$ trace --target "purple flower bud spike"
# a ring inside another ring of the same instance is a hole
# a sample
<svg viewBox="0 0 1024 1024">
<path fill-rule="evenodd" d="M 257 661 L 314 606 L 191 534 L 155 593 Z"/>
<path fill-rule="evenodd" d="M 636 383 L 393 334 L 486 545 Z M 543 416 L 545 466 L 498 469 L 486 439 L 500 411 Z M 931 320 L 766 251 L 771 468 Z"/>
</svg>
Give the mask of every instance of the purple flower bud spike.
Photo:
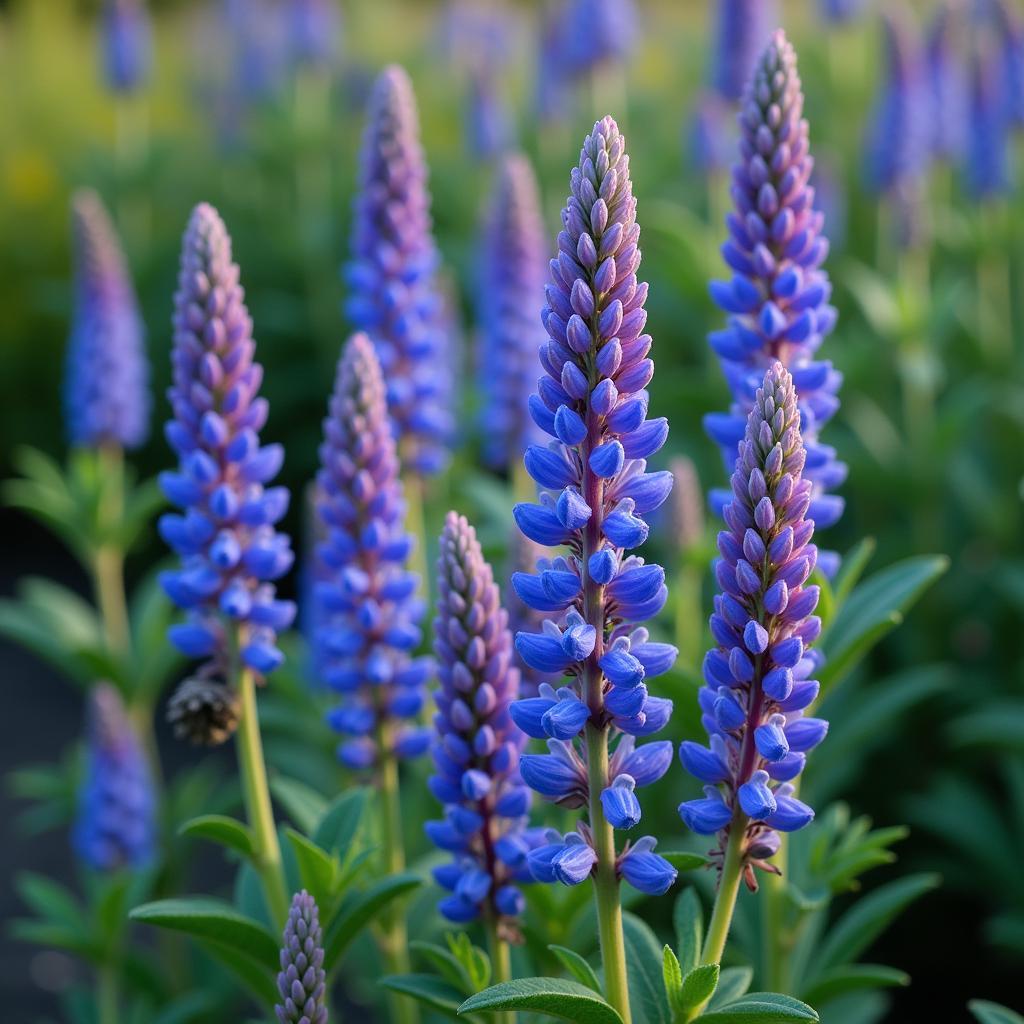
<svg viewBox="0 0 1024 1024">
<path fill-rule="evenodd" d="M 355 206 L 350 260 L 345 273 L 348 290 L 346 313 L 353 327 L 366 333 L 375 345 L 387 385 L 388 406 L 404 467 L 418 473 L 433 474 L 444 468 L 454 423 L 445 400 L 452 368 L 444 355 L 451 349 L 442 334 L 436 278 L 438 256 L 432 236 L 426 166 L 419 138 L 418 117 L 411 83 L 404 69 L 393 65 L 381 72 L 371 94 L 363 143 L 359 193 Z"/>
<path fill-rule="evenodd" d="M 102 39 L 104 70 L 108 87 L 113 93 L 132 93 L 143 84 L 149 72 L 151 59 L 151 28 L 145 0 L 105 0 L 102 16 Z"/>
<path fill-rule="evenodd" d="M 789 783 L 803 768 L 806 752 L 824 738 L 828 723 L 803 714 L 818 692 L 817 684 L 808 677 L 823 663 L 820 654 L 809 649 L 820 633 L 821 621 L 814 614 L 819 588 L 806 584 L 818 554 L 811 540 L 815 524 L 807 516 L 812 500 L 812 484 L 803 474 L 808 454 L 800 436 L 800 416 L 792 375 L 777 361 L 768 370 L 749 417 L 732 478 L 733 500 L 725 507 L 726 530 L 719 534 L 716 574 L 720 587 L 710 628 L 718 644 L 706 655 L 700 701 L 710 745 L 684 742 L 679 751 L 684 768 L 707 785 L 705 798 L 684 802 L 678 810 L 692 832 L 718 835 L 717 857 L 720 867 L 732 829 L 742 828 L 745 877 L 750 888 L 757 888 L 754 868 L 775 871 L 767 859 L 778 846 L 776 832 L 796 830 L 811 821 L 814 812 L 794 797 Z"/>
<path fill-rule="evenodd" d="M 339 361 L 335 386 L 324 423 L 316 490 L 316 511 L 324 536 L 316 551 L 314 594 L 314 649 L 319 675 L 342 699 L 328 718 L 333 727 L 345 737 L 338 751 L 343 763 L 356 770 L 375 767 L 380 756 L 412 757 L 426 750 L 427 733 L 415 725 L 424 701 L 424 685 L 431 668 L 429 660 L 412 656 L 421 639 L 422 600 L 416 595 L 418 577 L 405 568 L 414 542 L 403 527 L 405 511 L 396 450 L 387 413 L 384 382 L 372 342 L 362 333 L 348 340 Z"/>
<path fill-rule="evenodd" d="M 73 326 L 68 345 L 64 391 L 65 416 L 70 443 L 75 446 L 96 447 L 114 444 L 130 450 L 143 444 L 149 432 L 150 397 L 143 325 L 128 270 L 113 224 L 97 193 L 87 190 L 76 192 L 72 205 L 75 276 Z"/>
<path fill-rule="evenodd" d="M 969 109 L 966 172 L 967 184 L 974 198 L 988 199 L 1008 193 L 1011 189 L 1010 158 L 1010 120 L 1007 109 L 1007 100 L 1002 90 L 1003 81 L 1000 72 L 998 49 L 993 38 L 987 33 L 979 31 L 974 50 L 971 55 L 969 73 Z"/>
<path fill-rule="evenodd" d="M 535 312 L 542 298 L 547 259 L 535 176 L 527 158 L 518 154 L 506 157 L 501 164 L 485 224 L 480 254 L 481 274 L 478 305 L 480 328 L 479 381 L 484 398 L 481 404 L 480 425 L 485 460 L 492 468 L 505 469 L 519 459 L 525 447 L 542 436 L 528 410 L 528 401 L 536 381 L 538 351 L 546 338 Z"/>
<path fill-rule="evenodd" d="M 101 871 L 110 871 L 123 867 L 140 868 L 153 859 L 156 835 L 154 789 L 147 758 L 127 716 L 118 690 L 106 683 L 96 686 L 90 694 L 87 765 L 85 777 L 78 794 L 78 806 L 73 835 L 73 845 L 78 856 L 88 867 Z"/>
<path fill-rule="evenodd" d="M 525 738 L 510 718 L 509 705 L 518 695 L 520 677 L 512 659 L 512 641 L 491 568 L 484 559 L 474 530 L 464 517 L 450 511 L 442 533 L 437 567 L 438 607 L 433 631 L 440 686 L 435 695 L 437 708 L 432 749 L 436 772 L 428 784 L 445 809 L 444 819 L 427 822 L 427 834 L 438 847 L 453 854 L 453 861 L 435 870 L 435 880 L 450 893 L 438 904 L 441 914 L 460 924 L 481 917 L 497 923 L 499 934 L 511 937 L 526 903 L 518 885 L 532 880 L 527 864 L 528 853 L 542 843 L 542 832 L 527 828 L 530 794 L 519 772 L 520 753 Z"/>
<path fill-rule="evenodd" d="M 328 1024 L 328 1013 L 326 1002 L 326 978 L 322 931 L 316 902 L 305 889 L 294 895 L 284 930 L 280 959 L 281 969 L 277 977 L 277 987 L 281 1001 L 274 1006 L 279 1024 Z"/>
<path fill-rule="evenodd" d="M 529 736 L 548 739 L 549 755 L 524 755 L 520 770 L 530 787 L 567 808 L 589 805 L 592 822 L 530 854 L 536 878 L 575 884 L 601 868 L 644 885 L 661 886 L 669 865 L 660 873 L 643 870 L 624 876 L 622 856 L 616 857 L 610 826 L 633 828 L 641 812 L 632 790 L 660 779 L 672 756 L 667 742 L 636 748 L 634 738 L 658 732 L 668 720 L 672 702 L 649 694 L 649 682 L 672 667 L 677 653 L 672 646 L 651 642 L 643 622 L 657 614 L 667 598 L 663 569 L 625 552 L 641 545 L 649 533 L 645 517 L 667 500 L 672 482 L 670 473 L 647 473 L 646 459 L 663 445 L 668 430 L 665 419 L 647 420 L 647 387 L 653 375 L 650 336 L 644 333 L 647 285 L 637 281 L 639 232 L 624 140 L 612 118 L 597 122 L 574 167 L 542 318 L 549 338 L 539 353 L 544 375 L 529 403 L 532 416 L 551 441 L 528 447 L 524 465 L 542 490 L 540 504 L 517 504 L 514 517 L 527 538 L 546 546 L 567 546 L 569 553 L 539 562 L 534 573 L 516 573 L 511 583 L 520 599 L 546 617 L 541 632 L 519 632 L 515 646 L 526 664 L 543 675 L 568 677 L 560 689 L 542 683 L 537 697 L 512 704 L 512 717 Z M 613 749 L 606 773 L 588 763 L 588 736 Z"/>
<path fill-rule="evenodd" d="M 818 442 L 818 433 L 839 407 L 837 394 L 842 378 L 829 362 L 815 359 L 818 349 L 835 324 L 836 311 L 829 303 L 831 286 L 823 264 L 828 251 L 821 214 L 814 206 L 815 193 L 809 182 L 813 165 L 794 50 L 779 29 L 760 58 L 745 95 L 740 116 L 740 162 L 734 167 L 732 195 L 736 210 L 728 216 L 729 235 L 721 253 L 734 274 L 730 281 L 713 281 L 710 294 L 728 315 L 727 327 L 709 336 L 735 400 L 729 412 L 707 415 L 704 428 L 718 444 L 728 467 L 743 434 L 746 418 L 766 369 L 777 359 L 790 369 L 800 393 L 802 428 L 808 453 L 806 476 L 813 486 L 812 516 L 820 527 L 832 525 L 842 514 L 843 500 L 828 492 L 843 482 L 847 472 L 832 448 Z M 720 513 L 729 492 L 712 492 L 712 504 Z M 838 558 L 829 555 L 822 569 L 833 570 Z"/>
<path fill-rule="evenodd" d="M 243 667 L 265 677 L 284 660 L 276 645 L 276 634 L 290 626 L 296 612 L 293 602 L 278 600 L 273 582 L 287 573 L 293 561 L 289 538 L 274 528 L 288 509 L 288 489 L 267 486 L 280 469 L 284 453 L 279 445 L 260 446 L 259 433 L 267 419 L 268 403 L 258 395 L 263 368 L 254 361 L 255 344 L 228 232 L 213 206 L 203 203 L 195 208 L 184 236 L 173 323 L 172 383 L 167 395 L 174 413 L 164 432 L 179 461 L 178 471 L 161 474 L 165 496 L 182 511 L 160 518 L 161 536 L 181 558 L 181 569 L 164 573 L 160 580 L 171 599 L 188 613 L 187 622 L 171 627 L 170 640 L 188 657 L 206 659 L 205 673 L 233 680 L 236 654 Z"/>
</svg>

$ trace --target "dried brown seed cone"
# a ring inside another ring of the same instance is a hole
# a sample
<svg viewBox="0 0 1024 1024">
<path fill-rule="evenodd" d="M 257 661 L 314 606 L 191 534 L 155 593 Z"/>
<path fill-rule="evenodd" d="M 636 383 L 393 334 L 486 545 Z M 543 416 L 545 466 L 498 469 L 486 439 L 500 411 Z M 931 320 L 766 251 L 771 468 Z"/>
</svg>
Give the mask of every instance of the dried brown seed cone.
<svg viewBox="0 0 1024 1024">
<path fill-rule="evenodd" d="M 182 681 L 168 702 L 167 718 L 174 728 L 175 737 L 200 745 L 216 746 L 225 742 L 234 732 L 238 726 L 239 708 L 237 693 L 231 686 L 216 680 L 191 677 Z"/>
</svg>

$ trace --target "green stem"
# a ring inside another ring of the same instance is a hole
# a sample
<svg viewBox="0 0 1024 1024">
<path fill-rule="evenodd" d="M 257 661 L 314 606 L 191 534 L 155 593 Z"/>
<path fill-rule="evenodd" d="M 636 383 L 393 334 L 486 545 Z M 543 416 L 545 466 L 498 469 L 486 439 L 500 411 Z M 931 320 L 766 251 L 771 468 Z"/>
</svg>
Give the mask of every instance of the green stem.
<svg viewBox="0 0 1024 1024">
<path fill-rule="evenodd" d="M 763 975 L 762 984 L 766 990 L 781 992 L 786 990 L 785 974 L 790 937 L 786 926 L 784 905 L 785 895 L 785 882 L 782 875 L 769 874 L 764 880 L 761 887 Z M 787 850 L 785 837 L 781 836 L 783 840 L 773 861 L 784 875 Z"/>
<path fill-rule="evenodd" d="M 124 461 L 121 447 L 115 444 L 102 446 L 97 453 L 99 474 L 100 502 L 97 511 L 97 535 L 92 557 L 92 571 L 95 595 L 100 611 L 107 643 L 110 651 L 120 659 L 127 659 L 131 651 L 130 629 L 124 581 L 124 553 L 116 538 L 124 513 Z"/>
<path fill-rule="evenodd" d="M 405 871 L 405 862 L 398 766 L 395 757 L 383 754 L 379 768 L 378 789 L 380 800 L 380 826 L 386 874 L 394 875 Z M 410 970 L 407 930 L 404 915 L 401 909 L 392 902 L 380 916 L 381 945 L 388 973 L 393 974 L 407 974 Z M 397 1024 L 414 1024 L 418 1019 L 418 1009 L 412 1001 L 398 993 L 389 993 L 390 1019 Z M 377 749 L 383 752 L 390 749 L 391 739 L 388 727 L 382 723 L 377 728 Z"/>
<path fill-rule="evenodd" d="M 98 1024 L 117 1024 L 119 1017 L 119 985 L 118 972 L 116 966 L 109 963 L 104 963 L 98 968 L 97 979 L 97 1016 Z"/>
<path fill-rule="evenodd" d="M 490 915 L 486 925 L 488 948 L 492 967 L 491 984 L 496 984 L 512 980 L 511 963 L 511 953 L 509 943 L 500 936 L 495 918 Z M 493 1014 L 494 1024 L 515 1024 L 516 1016 L 515 1011 L 500 1011 Z"/>
<path fill-rule="evenodd" d="M 406 527 L 415 540 L 415 546 L 410 558 L 410 568 L 420 576 L 422 596 L 429 606 L 430 600 L 430 577 L 428 569 L 426 526 L 424 503 L 424 482 L 418 475 L 408 474 L 403 477 L 403 490 L 406 503 Z"/>
<path fill-rule="evenodd" d="M 252 670 L 242 669 L 239 674 L 238 685 L 240 712 L 236 743 L 245 807 L 253 835 L 255 850 L 253 860 L 262 881 L 269 910 L 276 925 L 283 928 L 288 912 L 289 903 L 280 850 L 270 797 L 259 726 L 255 679 Z"/>
<path fill-rule="evenodd" d="M 693 563 L 691 552 L 687 551 L 683 556 L 673 589 L 675 596 L 675 640 L 680 653 L 680 659 L 687 669 L 699 670 L 703 636 L 703 622 L 701 604 L 701 594 L 702 574 Z"/>
<path fill-rule="evenodd" d="M 613 830 L 604 815 L 600 794 L 608 785 L 608 753 L 607 730 L 597 728 L 589 721 L 586 727 L 589 793 L 589 818 L 597 860 L 597 868 L 594 883 L 600 944 L 607 1000 L 618 1012 L 625 1024 L 630 1024 L 631 1020 L 619 885 L 615 868 L 616 853 Z"/>
<path fill-rule="evenodd" d="M 730 832 L 724 858 L 722 871 L 702 955 L 702 964 L 721 963 L 734 912 L 743 870 L 742 847 L 748 819 L 737 806 L 730 828 Z"/>
</svg>

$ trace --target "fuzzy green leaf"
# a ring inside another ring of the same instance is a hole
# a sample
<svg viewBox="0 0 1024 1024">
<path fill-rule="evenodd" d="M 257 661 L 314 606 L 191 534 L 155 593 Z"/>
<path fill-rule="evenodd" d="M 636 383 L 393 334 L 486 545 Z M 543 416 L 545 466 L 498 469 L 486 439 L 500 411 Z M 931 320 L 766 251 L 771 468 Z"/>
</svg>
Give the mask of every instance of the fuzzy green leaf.
<svg viewBox="0 0 1024 1024">
<path fill-rule="evenodd" d="M 720 964 L 704 964 L 695 968 L 687 974 L 683 980 L 681 995 L 681 1005 L 684 1010 L 693 1010 L 709 1001 L 713 995 L 717 986 L 720 973 Z"/>
<path fill-rule="evenodd" d="M 462 998 L 472 990 L 472 985 L 467 971 L 458 959 L 450 951 L 436 944 L 419 940 L 415 940 L 409 943 L 409 951 L 418 953 L 427 960 L 444 979 L 463 993 Z"/>
<path fill-rule="evenodd" d="M 587 960 L 574 951 L 562 946 L 552 944 L 547 947 L 580 983 L 597 992 L 601 993 L 601 984 L 594 970 Z"/>
<path fill-rule="evenodd" d="M 246 857 L 254 856 L 255 846 L 251 829 L 245 824 L 227 815 L 201 815 L 184 823 L 179 830 L 180 835 L 207 839 L 239 853 Z"/>
<path fill-rule="evenodd" d="M 630 1002 L 636 1016 L 650 1024 L 670 1024 L 671 1015 L 664 988 L 661 970 L 662 946 L 648 925 L 633 914 L 627 913 L 623 915 L 623 929 L 629 986 Z"/>
<path fill-rule="evenodd" d="M 615 1009 L 596 993 L 579 983 L 565 979 L 527 978 L 498 984 L 469 998 L 457 1010 L 460 1015 L 473 1012 L 503 1010 L 530 1011 L 580 1024 L 622 1024 L 622 1019 Z"/>
<path fill-rule="evenodd" d="M 682 999 L 683 975 L 678 959 L 670 946 L 666 944 L 663 949 L 662 966 L 663 981 L 667 1000 L 674 1018 L 684 1010 L 684 1004 Z"/>
<path fill-rule="evenodd" d="M 805 1003 L 785 995 L 774 993 L 752 993 L 732 1002 L 724 1005 L 697 1018 L 705 1024 L 785 1024 L 802 1021 L 813 1022 L 820 1021 L 817 1012 Z"/>
<path fill-rule="evenodd" d="M 695 889 L 688 888 L 680 894 L 674 905 L 673 922 L 677 940 L 677 952 L 681 968 L 684 974 L 689 973 L 698 965 L 703 941 L 703 911 L 700 900 Z"/>
<path fill-rule="evenodd" d="M 716 1009 L 721 1006 L 733 1002 L 745 994 L 748 990 L 753 978 L 753 969 L 747 966 L 736 966 L 723 969 L 720 973 L 718 985 L 709 1005 L 710 1009 Z"/>
</svg>

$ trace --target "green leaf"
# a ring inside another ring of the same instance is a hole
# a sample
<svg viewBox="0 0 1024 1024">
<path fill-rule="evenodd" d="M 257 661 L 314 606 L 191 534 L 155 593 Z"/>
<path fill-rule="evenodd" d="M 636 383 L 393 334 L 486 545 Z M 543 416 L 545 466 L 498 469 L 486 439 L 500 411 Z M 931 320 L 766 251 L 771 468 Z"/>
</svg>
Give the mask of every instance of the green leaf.
<svg viewBox="0 0 1024 1024">
<path fill-rule="evenodd" d="M 581 1024 L 622 1024 L 622 1019 L 615 1009 L 596 993 L 579 983 L 565 979 L 527 978 L 498 984 L 469 998 L 457 1008 L 460 1015 L 472 1012 L 501 1010 L 530 1011 Z"/>
<path fill-rule="evenodd" d="M 327 809 L 319 821 L 313 834 L 313 839 L 316 845 L 345 859 L 357 835 L 369 797 L 369 792 L 364 786 L 341 794 Z"/>
<path fill-rule="evenodd" d="M 909 975 L 897 969 L 881 965 L 867 964 L 848 964 L 824 972 L 815 983 L 802 993 L 807 1001 L 819 1005 L 848 992 L 905 986 L 910 983 Z"/>
<path fill-rule="evenodd" d="M 853 588 L 859 581 L 870 560 L 874 555 L 877 545 L 873 537 L 865 537 L 846 554 L 832 584 L 833 600 L 837 609 L 842 607 Z"/>
<path fill-rule="evenodd" d="M 70 890 L 57 882 L 39 874 L 25 872 L 19 874 L 15 880 L 15 886 L 22 899 L 40 918 L 72 928 L 86 929 L 86 923 L 83 908 Z"/>
<path fill-rule="evenodd" d="M 208 992 L 194 991 L 174 999 L 174 1001 L 162 1008 L 160 1012 L 152 1019 L 151 1024 L 190 1024 L 194 1020 L 206 1017 L 216 1011 L 220 1001 L 215 994 Z"/>
<path fill-rule="evenodd" d="M 601 992 L 601 984 L 594 970 L 587 960 L 575 951 L 559 945 L 552 944 L 547 947 L 579 982 L 599 993 Z"/>
<path fill-rule="evenodd" d="M 943 555 L 924 555 L 905 559 L 876 573 L 855 588 L 822 639 L 821 646 L 827 660 L 819 675 L 823 693 L 847 674 L 879 640 L 901 622 L 905 613 L 934 581 L 948 569 L 949 559 Z"/>
<path fill-rule="evenodd" d="M 255 846 L 251 829 L 245 824 L 228 816 L 211 814 L 195 817 L 184 823 L 179 830 L 180 835 L 207 839 L 239 853 L 246 857 L 252 857 L 255 851 Z"/>
<path fill-rule="evenodd" d="M 281 804 L 299 830 L 310 835 L 314 833 L 318 822 L 322 819 L 327 809 L 326 801 L 316 790 L 302 782 L 282 776 L 275 776 L 270 779 L 269 785 L 275 799 Z"/>
<path fill-rule="evenodd" d="M 447 981 L 432 975 L 422 974 L 387 975 L 379 980 L 379 984 L 388 990 L 406 995 L 431 1008 L 440 1011 L 453 1018 L 457 1017 L 459 1008 L 464 998 L 463 993 Z"/>
<path fill-rule="evenodd" d="M 344 903 L 340 911 L 330 925 L 325 936 L 325 968 L 331 970 L 364 926 L 378 914 L 380 910 L 405 893 L 419 886 L 422 880 L 415 874 L 404 873 L 382 879 Z"/>
<path fill-rule="evenodd" d="M 1024 1017 L 1009 1008 L 990 1001 L 975 999 L 968 1002 L 968 1008 L 980 1024 L 1024 1024 Z"/>
<path fill-rule="evenodd" d="M 819 948 L 813 963 L 817 973 L 852 961 L 861 954 L 908 905 L 939 884 L 939 877 L 934 874 L 921 873 L 905 877 L 882 886 L 859 899 L 829 930 Z"/>
<path fill-rule="evenodd" d="M 709 858 L 701 854 L 684 851 L 668 851 L 664 852 L 658 851 L 679 872 L 693 870 L 704 867 L 709 863 Z"/>
<path fill-rule="evenodd" d="M 290 828 L 286 828 L 284 832 L 295 853 L 302 883 L 325 913 L 334 901 L 335 888 L 340 866 L 338 860 L 322 849 L 311 840 Z"/>
<path fill-rule="evenodd" d="M 663 949 L 662 972 L 664 987 L 669 1006 L 674 1016 L 680 1014 L 684 1009 L 684 1004 L 682 999 L 683 975 L 678 959 L 670 946 L 666 944 Z"/>
<path fill-rule="evenodd" d="M 482 949 L 474 945 L 466 932 L 448 933 L 446 937 L 450 951 L 464 969 L 469 980 L 470 991 L 480 991 L 487 987 L 491 979 L 492 967 L 488 954 Z"/>
<path fill-rule="evenodd" d="M 241 951 L 249 957 L 257 960 L 270 970 L 276 972 L 279 966 L 278 961 L 279 943 L 262 924 L 239 913 L 229 903 L 206 897 L 185 897 L 155 901 L 135 908 L 128 914 L 131 919 L 184 933 Z"/>
<path fill-rule="evenodd" d="M 630 1002 L 635 1015 L 649 1024 L 669 1024 L 671 1017 L 661 974 L 662 947 L 650 927 L 633 914 L 625 913 L 623 917 L 623 930 L 628 975 Z"/>
<path fill-rule="evenodd" d="M 673 923 L 677 941 L 677 951 L 682 971 L 687 974 L 698 965 L 703 941 L 703 910 L 696 889 L 688 888 L 678 896 L 674 907 Z"/>
<path fill-rule="evenodd" d="M 62 949 L 84 957 L 94 962 L 99 960 L 102 952 L 97 944 L 87 932 L 79 928 L 57 923 L 33 919 L 14 919 L 9 924 L 9 933 L 16 940 L 54 949 Z"/>
<path fill-rule="evenodd" d="M 719 964 L 704 964 L 695 968 L 686 975 L 682 983 L 681 1003 L 684 1010 L 692 1010 L 704 1005 L 712 997 L 718 984 L 720 969 Z"/>
<path fill-rule="evenodd" d="M 972 713 L 958 716 L 951 722 L 949 733 L 955 746 L 980 746 L 1003 749 L 1018 752 L 1024 752 L 1024 702 L 1017 700 L 987 701 L 987 706 Z"/>
<path fill-rule="evenodd" d="M 278 994 L 275 982 L 276 973 L 279 968 L 279 963 L 275 963 L 273 970 L 268 971 L 266 962 L 249 955 L 247 950 L 217 941 L 198 938 L 197 943 L 201 949 L 224 966 L 251 992 L 261 1001 L 269 1007 L 277 1001 Z"/>
<path fill-rule="evenodd" d="M 791 997 L 775 993 L 752 993 L 732 1002 L 724 1005 L 697 1018 L 705 1024 L 787 1024 L 787 1022 L 803 1021 L 818 1022 L 819 1018 L 815 1010 L 806 1004 Z"/>
<path fill-rule="evenodd" d="M 721 971 L 718 984 L 709 1006 L 713 1009 L 734 1001 L 746 993 L 753 979 L 753 971 L 751 967 L 745 966 L 726 967 Z"/>
<path fill-rule="evenodd" d="M 419 940 L 415 940 L 409 943 L 410 952 L 417 952 L 426 959 L 444 979 L 463 993 L 462 998 L 473 989 L 468 973 L 464 967 L 451 951 L 436 944 Z"/>
</svg>

